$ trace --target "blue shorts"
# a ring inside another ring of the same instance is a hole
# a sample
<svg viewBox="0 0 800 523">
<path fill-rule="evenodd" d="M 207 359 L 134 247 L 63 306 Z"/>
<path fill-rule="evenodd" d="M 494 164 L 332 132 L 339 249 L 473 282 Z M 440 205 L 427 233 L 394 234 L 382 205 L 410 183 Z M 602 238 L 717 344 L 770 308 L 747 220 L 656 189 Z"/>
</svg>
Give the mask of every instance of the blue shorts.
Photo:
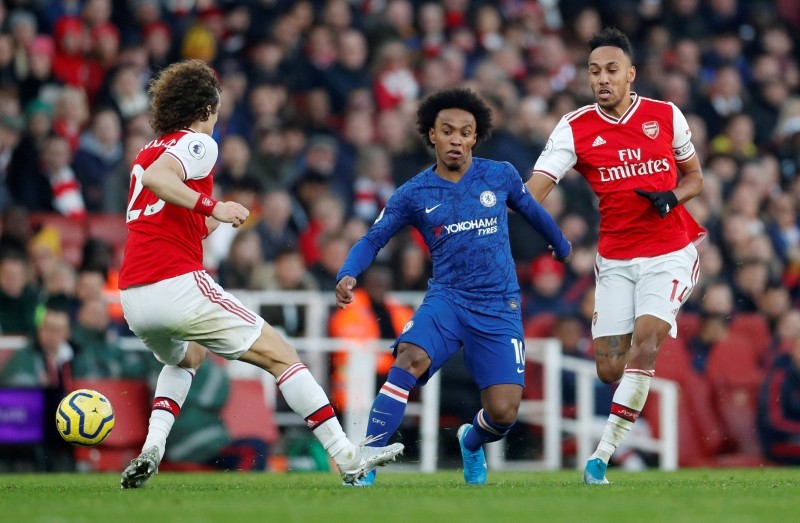
<svg viewBox="0 0 800 523">
<path fill-rule="evenodd" d="M 427 297 L 392 347 L 396 351 L 398 343 L 409 343 L 421 347 L 431 359 L 431 367 L 419 378 L 418 383 L 422 385 L 463 347 L 465 364 L 480 390 L 493 385 L 504 384 L 515 384 L 523 386 L 525 365 L 522 323 L 519 319 L 491 316 L 469 310 L 441 297 Z"/>
</svg>

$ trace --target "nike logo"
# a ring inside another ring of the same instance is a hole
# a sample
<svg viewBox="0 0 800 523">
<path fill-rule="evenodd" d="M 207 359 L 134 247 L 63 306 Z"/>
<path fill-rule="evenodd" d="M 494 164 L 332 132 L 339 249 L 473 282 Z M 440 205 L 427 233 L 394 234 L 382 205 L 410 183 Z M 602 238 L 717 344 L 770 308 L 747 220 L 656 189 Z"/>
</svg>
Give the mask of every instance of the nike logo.
<svg viewBox="0 0 800 523">
<path fill-rule="evenodd" d="M 517 373 L 524 373 L 525 370 L 523 366 L 522 368 L 517 368 Z"/>
<path fill-rule="evenodd" d="M 428 209 L 426 206 L 425 211 L 426 214 L 431 212 L 437 208 L 442 205 L 441 203 L 433 207 L 429 208 Z"/>
<path fill-rule="evenodd" d="M 377 414 L 386 415 L 391 416 L 391 413 L 385 412 L 380 411 L 376 409 L 374 409 L 371 411 Z"/>
</svg>

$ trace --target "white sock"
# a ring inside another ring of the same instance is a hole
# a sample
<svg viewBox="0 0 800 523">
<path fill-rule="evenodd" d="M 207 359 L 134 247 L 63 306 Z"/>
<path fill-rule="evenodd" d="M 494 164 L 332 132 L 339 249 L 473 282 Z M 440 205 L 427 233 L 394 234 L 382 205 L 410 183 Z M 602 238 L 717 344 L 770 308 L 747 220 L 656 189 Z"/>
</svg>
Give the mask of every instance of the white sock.
<svg viewBox="0 0 800 523">
<path fill-rule="evenodd" d="M 327 396 L 303 363 L 297 362 L 289 367 L 276 380 L 282 394 L 290 408 L 304 418 L 309 427 L 328 453 L 337 464 L 346 464 L 353 460 L 356 454 L 356 447 L 346 436 L 338 420 Z"/>
<path fill-rule="evenodd" d="M 149 422 L 148 433 L 142 450 L 156 446 L 159 451 L 159 458 L 163 458 L 167 438 L 185 400 L 188 394 L 194 375 L 195 370 L 169 365 L 165 365 L 159 375 L 157 382 L 152 410 Z"/>
<path fill-rule="evenodd" d="M 590 459 L 599 458 L 604 462 L 608 463 L 613 453 L 631 429 L 646 401 L 653 371 L 638 369 L 626 369 L 622 379 L 612 399 L 611 412 L 605 425 L 600 443 Z"/>
</svg>

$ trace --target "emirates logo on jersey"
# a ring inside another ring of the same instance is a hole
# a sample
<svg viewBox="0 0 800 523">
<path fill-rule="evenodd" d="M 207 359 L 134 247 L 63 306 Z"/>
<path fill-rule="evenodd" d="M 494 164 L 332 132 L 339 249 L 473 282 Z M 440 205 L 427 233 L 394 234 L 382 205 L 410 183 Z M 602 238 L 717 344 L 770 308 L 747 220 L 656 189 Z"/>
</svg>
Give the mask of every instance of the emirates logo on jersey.
<svg viewBox="0 0 800 523">
<path fill-rule="evenodd" d="M 654 121 L 650 121 L 642 124 L 642 128 L 645 135 L 652 139 L 654 139 L 658 136 L 659 132 L 659 127 L 658 123 Z"/>
</svg>

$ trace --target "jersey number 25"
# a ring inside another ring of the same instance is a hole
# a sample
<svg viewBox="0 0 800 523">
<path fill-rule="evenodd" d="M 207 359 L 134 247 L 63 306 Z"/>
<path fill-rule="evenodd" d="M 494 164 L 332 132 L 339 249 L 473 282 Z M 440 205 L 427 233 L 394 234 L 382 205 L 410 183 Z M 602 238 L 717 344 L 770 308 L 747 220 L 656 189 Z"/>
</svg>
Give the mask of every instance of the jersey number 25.
<svg viewBox="0 0 800 523">
<path fill-rule="evenodd" d="M 133 190 L 128 204 L 126 216 L 126 222 L 128 223 L 139 218 L 142 214 L 146 217 L 157 213 L 163 209 L 165 205 L 165 201 L 160 199 L 154 203 L 146 205 L 142 208 L 134 208 L 144 187 L 142 183 L 142 177 L 144 173 L 144 169 L 139 165 L 135 164 L 132 169 L 131 174 L 131 180 L 133 184 Z"/>
</svg>

